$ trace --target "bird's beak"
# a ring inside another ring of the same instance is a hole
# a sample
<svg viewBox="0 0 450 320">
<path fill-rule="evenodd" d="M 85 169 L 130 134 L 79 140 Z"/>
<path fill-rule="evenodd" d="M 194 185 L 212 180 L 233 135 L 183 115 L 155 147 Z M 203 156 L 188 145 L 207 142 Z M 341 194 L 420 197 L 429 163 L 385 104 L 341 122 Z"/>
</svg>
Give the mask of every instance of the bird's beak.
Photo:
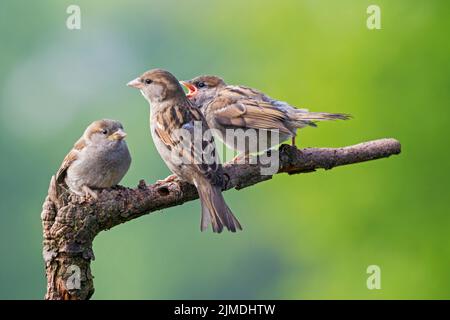
<svg viewBox="0 0 450 320">
<path fill-rule="evenodd" d="M 139 89 L 142 89 L 144 86 L 144 84 L 142 83 L 140 78 L 137 78 L 127 83 L 127 86 L 132 87 Z"/>
<path fill-rule="evenodd" d="M 124 139 L 127 135 L 122 129 L 120 129 L 118 130 L 109 137 L 112 140 L 120 140 Z"/>
<path fill-rule="evenodd" d="M 187 98 L 191 98 L 195 96 L 196 95 L 198 91 L 197 87 L 192 84 L 189 82 L 184 81 L 180 81 L 180 85 L 181 84 L 189 90 L 189 91 L 186 95 Z"/>
</svg>

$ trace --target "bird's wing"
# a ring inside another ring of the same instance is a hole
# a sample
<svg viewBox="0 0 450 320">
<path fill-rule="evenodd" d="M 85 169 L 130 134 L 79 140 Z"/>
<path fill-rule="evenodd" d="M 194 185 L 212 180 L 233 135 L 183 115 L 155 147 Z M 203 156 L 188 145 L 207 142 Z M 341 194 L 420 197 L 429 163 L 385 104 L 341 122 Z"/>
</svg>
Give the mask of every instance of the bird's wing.
<svg viewBox="0 0 450 320">
<path fill-rule="evenodd" d="M 174 156 L 181 156 L 184 162 L 189 164 L 214 185 L 222 185 L 223 181 L 223 174 L 222 167 L 218 159 L 213 136 L 201 112 L 198 108 L 191 107 L 187 102 L 186 104 L 177 104 L 168 108 L 156 116 L 156 121 L 155 132 L 168 149 L 173 152 Z M 182 133 L 188 133 L 187 136 Z M 181 131 L 176 129 L 183 129 Z"/>
<path fill-rule="evenodd" d="M 56 177 L 56 183 L 60 183 L 64 182 L 66 175 L 67 170 L 72 163 L 77 159 L 78 155 L 78 154 L 86 145 L 84 138 L 82 137 L 77 141 L 72 149 L 66 156 L 57 172 Z"/>
<path fill-rule="evenodd" d="M 230 96 L 243 97 L 245 97 L 261 101 L 266 101 L 268 102 L 272 100 L 272 99 L 262 92 L 256 89 L 240 85 L 240 86 L 233 85 L 229 85 L 224 88 L 221 92 L 226 94 Z"/>
<path fill-rule="evenodd" d="M 226 89 L 219 94 L 215 98 L 208 107 L 213 112 L 215 121 L 226 127 L 239 128 L 267 129 L 270 130 L 278 129 L 281 133 L 292 134 L 292 132 L 286 127 L 286 123 L 288 116 L 284 110 L 273 104 L 270 98 L 259 92 L 252 89 L 239 87 L 233 87 Z"/>
</svg>

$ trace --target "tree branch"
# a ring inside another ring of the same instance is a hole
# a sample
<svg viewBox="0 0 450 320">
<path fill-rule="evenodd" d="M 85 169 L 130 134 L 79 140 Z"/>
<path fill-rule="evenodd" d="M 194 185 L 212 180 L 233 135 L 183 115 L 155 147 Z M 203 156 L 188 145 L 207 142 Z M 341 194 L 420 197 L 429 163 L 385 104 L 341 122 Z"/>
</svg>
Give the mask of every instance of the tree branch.
<svg viewBox="0 0 450 320">
<path fill-rule="evenodd" d="M 196 187 L 178 179 L 171 182 L 161 182 L 150 185 L 141 180 L 137 188 L 132 189 L 119 186 L 112 189 L 106 189 L 99 192 L 98 201 L 86 200 L 66 192 L 57 197 L 60 193 L 53 177 L 41 215 L 43 226 L 44 239 L 43 246 L 43 256 L 45 261 L 47 278 L 47 290 L 46 299 L 89 299 L 95 290 L 90 269 L 90 261 L 94 259 L 92 243 L 98 233 L 130 220 L 161 209 L 176 206 L 198 198 Z M 401 153 L 400 143 L 394 139 L 381 139 L 341 148 L 308 148 L 300 150 L 292 146 L 282 145 L 278 151 L 271 151 L 278 153 L 279 165 L 277 173 L 297 174 L 315 171 L 317 169 L 330 169 L 334 167 L 382 158 Z M 227 182 L 223 189 L 242 189 L 263 181 L 271 179 L 273 175 L 261 175 L 262 163 L 260 158 L 252 157 L 249 164 L 225 164 L 224 169 Z"/>
</svg>

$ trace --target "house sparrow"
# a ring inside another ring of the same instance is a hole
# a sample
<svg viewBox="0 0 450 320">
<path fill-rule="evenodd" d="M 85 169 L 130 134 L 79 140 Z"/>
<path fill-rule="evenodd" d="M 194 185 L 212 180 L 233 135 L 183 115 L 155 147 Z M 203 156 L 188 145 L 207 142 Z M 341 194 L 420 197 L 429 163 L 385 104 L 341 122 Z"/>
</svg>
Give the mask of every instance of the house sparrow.
<svg viewBox="0 0 450 320">
<path fill-rule="evenodd" d="M 150 119 L 150 131 L 156 147 L 162 158 L 171 171 L 177 176 L 196 186 L 202 206 L 201 227 L 202 232 L 211 223 L 214 232 L 220 233 L 224 226 L 230 231 L 234 232 L 242 227 L 225 202 L 221 192 L 223 184 L 223 169 L 216 155 L 214 140 L 208 129 L 208 126 L 201 112 L 190 103 L 178 81 L 171 73 L 160 69 L 155 69 L 146 72 L 139 77 L 131 81 L 126 85 L 139 89 L 151 106 Z M 198 128 L 201 138 L 195 135 Z M 211 159 L 205 159 L 208 151 Z M 207 134 L 207 140 L 203 139 Z"/>
<path fill-rule="evenodd" d="M 235 139 L 226 139 L 226 129 L 241 129 L 246 130 L 255 128 L 258 145 L 255 151 L 263 151 L 290 138 L 292 139 L 292 145 L 295 145 L 296 130 L 308 126 L 316 126 L 315 121 L 333 120 L 340 119 L 345 120 L 351 117 L 346 114 L 338 114 L 318 112 L 310 112 L 306 109 L 298 109 L 282 101 L 275 100 L 257 90 L 243 86 L 227 85 L 224 80 L 216 76 L 200 76 L 190 80 L 181 82 L 189 91 L 187 96 L 193 104 L 201 109 L 210 127 L 216 129 L 221 140 L 230 148 L 247 154 L 249 152 L 248 145 L 236 145 Z M 266 146 L 259 146 L 261 131 L 268 134 Z M 272 139 L 274 130 L 278 130 L 279 139 Z"/>
<path fill-rule="evenodd" d="M 65 182 L 71 192 L 81 196 L 90 196 L 96 199 L 98 195 L 91 189 L 99 189 L 112 187 L 118 184 L 130 167 L 131 157 L 126 143 L 124 139 L 126 135 L 120 122 L 113 120 L 104 119 L 93 122 L 87 128 L 84 133 L 64 159 L 56 175 L 56 181 L 59 185 Z"/>
</svg>

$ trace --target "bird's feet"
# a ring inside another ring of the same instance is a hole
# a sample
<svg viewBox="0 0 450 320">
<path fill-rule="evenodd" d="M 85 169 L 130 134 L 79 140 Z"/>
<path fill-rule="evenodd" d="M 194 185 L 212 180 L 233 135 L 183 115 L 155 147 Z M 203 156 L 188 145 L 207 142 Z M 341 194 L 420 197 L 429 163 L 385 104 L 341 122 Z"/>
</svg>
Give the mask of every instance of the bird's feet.
<svg viewBox="0 0 450 320">
<path fill-rule="evenodd" d="M 171 175 L 166 178 L 162 180 L 157 180 L 156 183 L 159 184 L 165 184 L 170 183 L 175 181 L 178 177 L 176 174 L 173 174 Z"/>
<path fill-rule="evenodd" d="M 244 164 L 249 163 L 250 158 L 250 154 L 245 152 L 243 153 L 239 154 L 232 159 L 231 162 L 231 163 L 240 164 Z"/>
<path fill-rule="evenodd" d="M 97 200 L 98 198 L 98 194 L 93 190 L 87 186 L 83 186 L 82 189 L 84 193 L 84 200 L 88 200 L 90 198 Z"/>
<path fill-rule="evenodd" d="M 293 136 L 291 140 L 291 146 L 297 148 L 296 143 L 296 136 Z"/>
</svg>

